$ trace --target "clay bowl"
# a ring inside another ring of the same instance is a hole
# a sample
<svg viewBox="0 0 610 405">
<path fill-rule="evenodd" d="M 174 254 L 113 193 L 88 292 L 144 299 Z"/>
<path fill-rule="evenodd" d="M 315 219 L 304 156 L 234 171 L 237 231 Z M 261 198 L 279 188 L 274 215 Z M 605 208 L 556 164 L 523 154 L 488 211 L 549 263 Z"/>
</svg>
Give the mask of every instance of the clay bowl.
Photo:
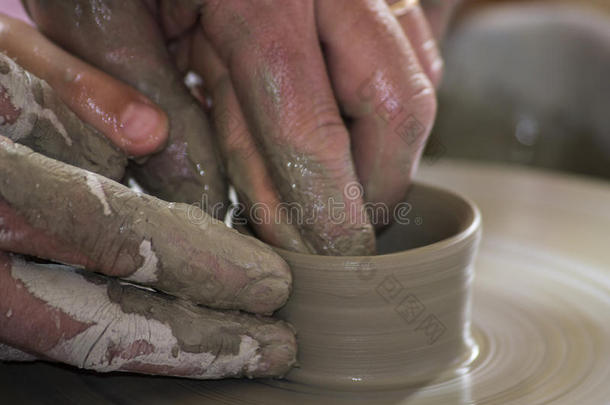
<svg viewBox="0 0 610 405">
<path fill-rule="evenodd" d="M 300 367 L 293 369 L 286 377 L 285 384 L 343 391 L 397 389 L 424 383 L 452 371 L 456 372 L 474 357 L 476 348 L 470 336 L 471 286 L 473 275 L 473 262 L 479 242 L 481 222 L 479 211 L 473 203 L 453 192 L 417 183 L 412 187 L 407 200 L 411 210 L 405 206 L 400 221 L 383 232 L 378 239 L 378 256 L 335 257 L 301 254 L 277 249 L 290 265 L 294 276 L 293 295 L 277 316 L 292 323 L 297 331 Z"/>
</svg>

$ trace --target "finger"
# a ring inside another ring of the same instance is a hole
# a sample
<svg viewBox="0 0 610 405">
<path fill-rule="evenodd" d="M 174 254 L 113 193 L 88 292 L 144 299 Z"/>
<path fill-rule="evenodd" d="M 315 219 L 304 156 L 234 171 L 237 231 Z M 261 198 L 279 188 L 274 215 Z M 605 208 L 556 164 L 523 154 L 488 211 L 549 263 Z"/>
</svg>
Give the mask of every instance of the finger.
<svg viewBox="0 0 610 405">
<path fill-rule="evenodd" d="M 390 8 L 401 25 L 414 50 L 423 69 L 432 83 L 437 87 L 440 83 L 442 75 L 443 62 L 436 42 L 425 15 L 417 0 L 390 0 Z"/>
<path fill-rule="evenodd" d="M 218 56 L 204 36 L 202 30 L 197 30 L 193 37 L 192 68 L 203 77 L 207 94 L 213 99 L 212 116 L 221 151 L 223 155 L 228 178 L 237 191 L 240 200 L 245 206 L 245 213 L 250 214 L 249 219 L 261 239 L 275 246 L 305 253 L 310 252 L 295 226 L 291 222 L 286 210 L 281 209 L 282 205 L 265 164 L 264 159 L 258 150 L 258 146 L 248 129 L 227 70 Z"/>
<path fill-rule="evenodd" d="M 133 86 L 160 106 L 168 115 L 170 122 L 169 143 L 163 151 L 151 157 L 142 165 L 133 165 L 134 175 L 139 184 L 151 193 L 166 200 L 189 203 L 200 202 L 208 212 L 218 218 L 224 218 L 226 206 L 227 190 L 209 125 L 204 113 L 185 85 L 183 77 L 174 65 L 155 18 L 142 2 L 135 1 L 104 3 L 104 12 L 113 17 L 100 19 L 97 5 L 86 0 L 76 0 L 51 3 L 39 0 L 30 0 L 26 2 L 33 19 L 41 28 L 44 33 L 68 50 L 80 56 L 86 61 Z"/>
<path fill-rule="evenodd" d="M 422 3 L 425 14 L 432 32 L 437 41 L 440 42 L 443 38 L 456 8 L 459 4 L 461 0 L 423 0 Z"/>
<path fill-rule="evenodd" d="M 78 367 L 102 372 L 121 371 L 210 379 L 230 377 L 260 377 L 281 376 L 295 363 L 296 345 L 294 335 L 290 327 L 283 322 L 235 313 L 218 312 L 137 288 L 117 281 L 70 268 L 66 266 L 35 264 L 17 256 L 0 253 L 0 340 L 43 359 L 58 361 Z"/>
<path fill-rule="evenodd" d="M 167 139 L 168 127 L 167 116 L 147 98 L 128 86 L 77 59 L 53 44 L 32 27 L 22 22 L 0 14 L 0 49 L 20 63 L 23 67 L 49 83 L 62 100 L 80 118 L 104 134 L 123 150 L 132 156 L 140 156 L 152 153 L 160 149 Z"/>
<path fill-rule="evenodd" d="M 223 2 L 209 0 L 204 2 L 201 22 L 206 36 L 228 70 L 249 129 L 259 143 L 269 169 L 282 200 L 301 208 L 303 220 L 299 221 L 302 236 L 318 253 L 340 255 L 371 254 L 374 250 L 374 234 L 365 212 L 362 197 L 350 198 L 345 191 L 348 185 L 356 183 L 356 175 L 351 157 L 349 137 L 341 118 L 327 76 L 315 28 L 313 2 L 291 2 L 279 7 L 271 3 Z"/>
<path fill-rule="evenodd" d="M 363 183 L 368 202 L 384 203 L 390 214 L 393 206 L 404 199 L 426 139 L 433 124 L 436 108 L 434 88 L 420 66 L 417 56 L 398 23 L 384 2 L 369 0 L 339 0 L 331 2 L 317 1 L 317 17 L 320 35 L 335 93 L 345 113 L 351 120 L 350 130 L 354 157 L 360 179 Z M 373 218 L 375 225 L 385 225 L 386 218 Z"/>
<path fill-rule="evenodd" d="M 0 130 L 2 134 L 17 142 L 28 146 L 40 153 L 61 161 L 117 180 L 122 178 L 127 161 L 125 155 L 104 136 L 80 120 L 44 81 L 24 70 L 6 55 L 0 52 Z"/>
<path fill-rule="evenodd" d="M 198 303 L 222 309 L 240 309 L 257 313 L 270 313 L 284 304 L 289 294 L 291 277 L 287 264 L 268 247 L 256 239 L 242 235 L 209 216 L 196 207 L 183 204 L 170 204 L 149 196 L 137 193 L 126 187 L 102 177 L 39 155 L 2 137 L 0 143 L 0 188 L 0 249 L 79 266 L 106 274 L 125 278 Z"/>
</svg>

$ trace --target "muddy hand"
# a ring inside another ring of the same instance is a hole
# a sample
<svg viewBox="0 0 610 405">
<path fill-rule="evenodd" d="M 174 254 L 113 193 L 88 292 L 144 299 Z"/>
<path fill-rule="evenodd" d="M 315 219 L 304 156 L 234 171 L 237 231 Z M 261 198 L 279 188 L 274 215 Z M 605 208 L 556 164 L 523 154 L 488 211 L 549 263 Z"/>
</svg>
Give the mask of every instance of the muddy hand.
<svg viewBox="0 0 610 405">
<path fill-rule="evenodd" d="M 132 85 L 166 111 L 169 117 L 170 134 L 167 147 L 141 164 L 132 164 L 136 179 L 150 193 L 169 201 L 196 203 L 218 218 L 224 217 L 227 190 L 207 120 L 201 108 L 184 84 L 183 75 L 178 71 L 170 57 L 161 31 L 157 25 L 154 14 L 145 4 L 152 2 L 129 1 L 112 1 L 91 2 L 86 0 L 54 1 L 32 0 L 23 2 L 30 15 L 44 33 L 66 49 L 78 55 L 88 62 L 121 80 Z"/>
<path fill-rule="evenodd" d="M 48 158 L 0 136 L 0 250 L 14 254 L 0 253 L 0 359 L 49 359 L 101 371 L 119 370 L 203 378 L 282 375 L 293 363 L 296 349 L 293 331 L 283 323 L 240 314 L 203 309 L 178 298 L 122 285 L 115 280 L 80 272 L 70 267 L 36 264 L 13 253 L 18 252 L 41 259 L 73 264 L 113 275 L 117 275 L 212 306 L 269 313 L 286 300 L 291 279 L 284 262 L 261 243 L 242 236 L 224 231 L 200 210 L 172 205 L 150 197 L 137 195 L 129 189 L 75 165 L 120 179 L 126 159 L 119 147 L 136 156 L 161 147 L 166 134 L 164 113 L 134 90 L 75 59 L 50 44 L 29 27 L 0 16 L 0 47 L 48 81 L 53 88 L 0 53 L 0 110 L 2 134 L 58 160 Z M 162 126 L 116 125 L 132 103 L 143 103 L 153 110 Z M 88 97 L 107 120 L 98 120 L 88 107 Z M 214 238 L 203 227 L 213 233 L 220 228 Z"/>
<path fill-rule="evenodd" d="M 337 255 L 374 253 L 374 226 L 384 226 L 384 217 L 370 216 L 366 203 L 383 204 L 388 214 L 404 198 L 434 119 L 436 105 L 434 85 L 440 81 L 442 65 L 433 35 L 421 7 L 414 1 L 401 1 L 391 9 L 383 0 L 314 0 L 250 2 L 209 0 L 184 2 L 161 1 L 159 11 L 167 35 L 178 42 L 179 55 L 186 52 L 191 68 L 202 75 L 207 92 L 213 100 L 213 118 L 227 166 L 228 175 L 244 201 L 250 204 L 251 221 L 264 240 L 290 249 Z M 298 233 L 285 224 L 292 221 L 298 228 Z"/>
<path fill-rule="evenodd" d="M 226 309 L 239 309 L 251 312 L 269 314 L 283 304 L 289 295 L 290 274 L 286 264 L 267 246 L 256 239 L 239 234 L 192 205 L 170 203 L 139 193 L 106 178 L 34 153 L 28 148 L 3 138 L 0 144 L 0 213 L 3 217 L 0 249 L 79 266 L 109 275 L 124 278 L 200 304 Z"/>
<path fill-rule="evenodd" d="M 213 100 L 213 117 L 228 174 L 249 211 L 251 222 L 264 240 L 289 249 L 330 254 L 369 254 L 374 252 L 374 225 L 383 226 L 386 216 L 369 218 L 365 203 L 384 204 L 388 214 L 405 195 L 434 118 L 435 110 L 434 86 L 440 79 L 442 64 L 426 15 L 416 1 L 400 1 L 390 7 L 382 0 L 230 2 L 214 0 L 149 1 L 113 3 L 75 0 L 56 3 L 26 0 L 33 18 L 48 35 L 91 61 L 146 91 L 159 76 L 150 71 L 167 71 L 165 49 L 159 45 L 160 30 L 173 44 L 180 66 L 192 68 L 203 76 L 206 90 Z M 90 47 L 94 39 L 102 45 Z M 438 31 L 435 20 L 432 29 Z"/>
<path fill-rule="evenodd" d="M 0 252 L 0 343 L 0 360 L 30 360 L 36 358 L 47 359 L 102 372 L 123 371 L 206 379 L 233 377 L 266 377 L 283 375 L 295 361 L 295 340 L 291 328 L 283 322 L 232 312 L 215 311 L 124 284 L 119 281 L 65 266 L 33 263 L 18 256 Z"/>
<path fill-rule="evenodd" d="M 218 312 L 193 305 L 202 303 L 211 308 L 232 309 L 268 314 L 284 304 L 289 294 L 291 279 L 286 263 L 261 241 L 237 233 L 193 206 L 169 203 L 138 193 L 106 178 L 44 156 L 0 136 L 0 250 L 14 253 L 0 255 L 0 341 L 34 355 L 100 371 L 118 370 L 206 378 L 283 375 L 294 362 L 296 347 L 293 332 L 286 324 L 234 312 Z M 145 291 L 108 278 L 57 266 L 35 264 L 18 257 L 15 253 L 77 266 L 159 290 L 173 296 Z"/>
</svg>

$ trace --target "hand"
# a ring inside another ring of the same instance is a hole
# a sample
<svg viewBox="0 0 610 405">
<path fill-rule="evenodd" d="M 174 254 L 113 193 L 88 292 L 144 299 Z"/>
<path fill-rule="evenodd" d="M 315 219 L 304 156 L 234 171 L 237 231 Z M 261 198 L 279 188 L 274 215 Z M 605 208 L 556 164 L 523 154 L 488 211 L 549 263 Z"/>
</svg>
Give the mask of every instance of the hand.
<svg viewBox="0 0 610 405">
<path fill-rule="evenodd" d="M 181 69 L 192 69 L 202 76 L 207 95 L 212 99 L 212 115 L 227 173 L 249 213 L 259 236 L 268 243 L 294 250 L 327 254 L 370 254 L 374 252 L 374 225 L 382 225 L 381 216 L 368 217 L 380 203 L 388 213 L 404 198 L 433 122 L 436 110 L 434 85 L 440 80 L 442 62 L 422 9 L 416 4 L 397 19 L 383 0 L 307 0 L 254 2 L 206 0 L 110 2 L 64 1 L 59 4 L 33 0 L 24 1 L 34 21 L 54 40 L 94 64 L 145 91 L 164 79 L 155 72 L 169 70 L 164 44 L 169 42 Z M 373 210 L 367 209 L 366 203 L 372 203 Z"/>
<path fill-rule="evenodd" d="M 124 149 L 146 146 L 155 151 L 161 144 L 164 130 L 138 142 L 127 141 L 129 128 L 105 124 L 112 121 L 88 119 L 82 103 L 72 104 L 88 124 L 81 121 L 59 97 L 79 88 L 48 75 L 52 87 L 21 68 L 9 58 L 0 53 L 0 109 L 2 133 L 29 147 L 0 136 L 0 355 L 21 358 L 31 356 L 100 371 L 126 371 L 200 378 L 218 378 L 236 376 L 265 377 L 282 375 L 294 364 L 296 345 L 292 329 L 283 322 L 226 310 L 236 309 L 267 315 L 282 305 L 288 297 L 291 279 L 286 263 L 261 242 L 235 232 L 193 206 L 168 203 L 133 191 L 101 175 L 73 166 L 79 164 L 121 178 L 125 155 L 92 127 L 97 127 Z M 53 62 L 47 72 L 70 71 L 84 83 L 91 101 L 110 114 L 135 100 L 154 110 L 163 124 L 164 115 L 154 104 L 125 86 L 30 35 L 35 52 L 21 54 L 19 60 L 35 67 Z M 14 22 L 1 18 L 0 44 L 8 50 L 7 30 L 14 35 Z M 35 34 L 20 26 L 19 37 Z M 51 159 L 30 149 L 56 156 Z"/>
</svg>

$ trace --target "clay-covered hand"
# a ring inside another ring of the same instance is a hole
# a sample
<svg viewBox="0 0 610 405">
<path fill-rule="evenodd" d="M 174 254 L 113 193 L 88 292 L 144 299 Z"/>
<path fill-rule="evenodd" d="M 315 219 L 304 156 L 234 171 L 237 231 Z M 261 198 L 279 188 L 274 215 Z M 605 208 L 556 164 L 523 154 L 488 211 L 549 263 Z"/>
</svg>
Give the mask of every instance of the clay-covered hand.
<svg viewBox="0 0 610 405">
<path fill-rule="evenodd" d="M 53 87 L 0 53 L 0 252 L 0 359 L 44 358 L 98 371 L 125 371 L 204 378 L 277 376 L 285 373 L 294 362 L 296 346 L 293 330 L 285 323 L 235 311 L 269 314 L 286 302 L 292 280 L 286 263 L 263 243 L 229 229 L 193 205 L 168 203 L 136 192 L 97 173 L 121 179 L 126 160 L 124 150 L 133 155 L 160 148 L 165 134 L 164 114 L 145 97 L 46 43 L 27 28 L 1 17 L 0 45 L 11 54 L 15 39 L 25 38 L 31 53 L 16 49 L 18 60 L 41 73 Z M 133 103 L 141 103 L 158 115 L 154 126 L 115 125 Z M 86 95 L 109 120 L 101 120 L 68 95 Z M 131 137 L 142 126 L 148 136 Z"/>
<path fill-rule="evenodd" d="M 343 255 L 373 253 L 375 248 L 374 225 L 381 225 L 386 216 L 369 218 L 381 203 L 388 214 L 404 197 L 435 117 L 435 84 L 439 81 L 442 65 L 433 35 L 423 10 L 416 2 L 403 2 L 406 6 L 397 17 L 384 0 L 279 0 L 273 1 L 171 0 L 122 2 L 75 0 L 60 1 L 24 0 L 30 14 L 46 35 L 90 62 L 146 91 L 165 69 L 165 40 L 175 52 L 179 68 L 193 70 L 202 76 L 206 92 L 212 101 L 212 117 L 227 171 L 261 239 L 292 250 Z M 377 204 L 367 210 L 366 202 Z"/>
<path fill-rule="evenodd" d="M 281 376 L 290 368 L 295 359 L 296 345 L 292 329 L 282 322 L 225 310 L 242 310 L 266 315 L 283 305 L 289 294 L 291 279 L 286 263 L 262 242 L 234 231 L 193 206 L 165 202 L 137 192 L 104 177 L 46 157 L 0 136 L 0 251 L 13 253 L 0 253 L 0 342 L 40 357 L 99 371 L 125 371 L 204 378 Z M 66 264 L 74 267 L 40 264 L 36 260 L 19 257 L 15 253 Z M 145 291 L 126 282 L 152 287 L 156 291 Z M 96 271 L 111 278 L 87 272 Z"/>
</svg>

